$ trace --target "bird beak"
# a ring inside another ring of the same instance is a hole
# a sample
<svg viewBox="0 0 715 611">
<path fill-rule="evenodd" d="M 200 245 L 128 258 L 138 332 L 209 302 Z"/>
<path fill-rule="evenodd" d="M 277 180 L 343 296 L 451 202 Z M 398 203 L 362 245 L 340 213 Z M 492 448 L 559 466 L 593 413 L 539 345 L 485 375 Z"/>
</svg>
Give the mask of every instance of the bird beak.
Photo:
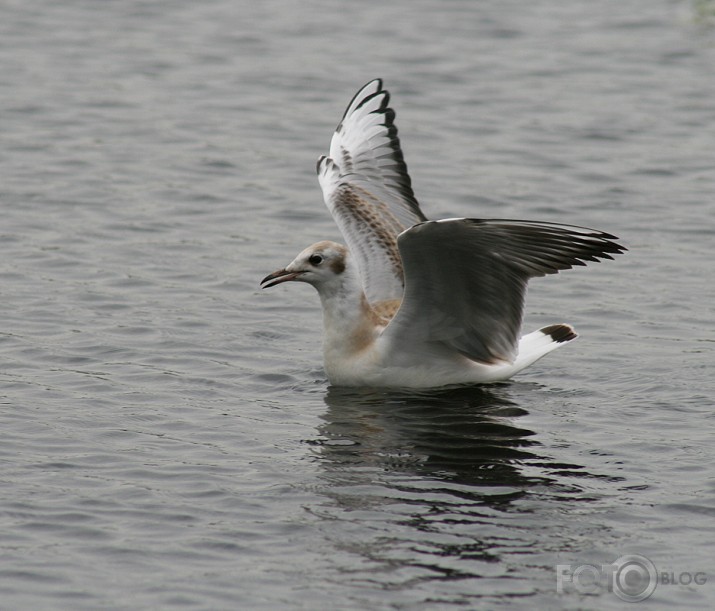
<svg viewBox="0 0 715 611">
<path fill-rule="evenodd" d="M 285 269 L 281 269 L 265 277 L 261 282 L 261 289 L 269 288 L 281 283 L 295 280 L 302 275 L 303 272 L 290 272 Z"/>
</svg>

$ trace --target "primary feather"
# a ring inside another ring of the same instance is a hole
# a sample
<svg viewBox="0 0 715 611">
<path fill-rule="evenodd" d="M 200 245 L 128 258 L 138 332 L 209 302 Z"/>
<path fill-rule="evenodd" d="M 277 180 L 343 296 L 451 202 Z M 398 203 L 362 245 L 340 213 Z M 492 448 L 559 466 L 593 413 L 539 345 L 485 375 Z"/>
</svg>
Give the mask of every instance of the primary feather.
<svg viewBox="0 0 715 611">
<path fill-rule="evenodd" d="M 317 288 L 323 305 L 325 330 L 324 353 L 326 371 L 333 384 L 425 387 L 459 383 L 490 382 L 508 378 L 577 335 L 568 324 L 550 325 L 520 338 L 527 280 L 606 258 L 626 250 L 610 234 L 581 227 L 529 221 L 466 219 L 427 220 L 415 198 L 394 123 L 395 115 L 380 79 L 367 83 L 353 98 L 332 137 L 329 156 L 321 156 L 316 167 L 325 201 L 349 247 L 323 241 L 304 250 L 287 267 L 264 278 L 264 288 L 290 280 L 308 282 Z"/>
</svg>

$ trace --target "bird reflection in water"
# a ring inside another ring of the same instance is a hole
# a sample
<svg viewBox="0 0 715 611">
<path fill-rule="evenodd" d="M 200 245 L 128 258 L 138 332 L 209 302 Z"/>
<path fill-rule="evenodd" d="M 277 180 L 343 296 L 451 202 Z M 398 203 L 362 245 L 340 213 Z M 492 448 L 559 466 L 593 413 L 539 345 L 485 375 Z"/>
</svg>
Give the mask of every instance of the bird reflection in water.
<svg viewBox="0 0 715 611">
<path fill-rule="evenodd" d="M 330 388 L 325 398 L 328 410 L 324 416 L 325 424 L 320 427 L 320 453 L 330 471 L 354 468 L 375 467 L 385 472 L 419 475 L 446 482 L 503 488 L 522 488 L 545 482 L 544 478 L 524 475 L 521 471 L 523 462 L 540 458 L 536 453 L 540 444 L 532 438 L 535 432 L 515 425 L 515 420 L 528 413 L 509 398 L 507 385 L 488 387 L 466 387 L 420 392 Z M 501 493 L 495 491 L 493 502 L 500 502 Z M 508 497 L 513 495 L 502 490 Z"/>
<path fill-rule="evenodd" d="M 533 499 L 545 494 L 564 494 L 578 501 L 555 475 L 566 465 L 551 465 L 533 431 L 517 425 L 520 418 L 528 413 L 511 399 L 509 384 L 484 387 L 467 387 L 420 392 L 330 388 L 325 397 L 327 408 L 317 439 L 310 442 L 321 467 L 323 505 L 310 510 L 323 520 L 324 534 L 339 548 L 362 558 L 357 572 L 352 562 L 338 571 L 389 589 L 415 586 L 438 580 L 446 601 L 450 598 L 448 582 L 461 582 L 459 597 L 465 595 L 463 579 L 490 580 L 489 587 L 510 595 L 523 595 L 525 585 L 502 560 L 504 556 L 524 558 L 539 548 L 539 539 L 549 527 L 535 509 Z M 580 467 L 567 465 L 573 471 Z"/>
</svg>

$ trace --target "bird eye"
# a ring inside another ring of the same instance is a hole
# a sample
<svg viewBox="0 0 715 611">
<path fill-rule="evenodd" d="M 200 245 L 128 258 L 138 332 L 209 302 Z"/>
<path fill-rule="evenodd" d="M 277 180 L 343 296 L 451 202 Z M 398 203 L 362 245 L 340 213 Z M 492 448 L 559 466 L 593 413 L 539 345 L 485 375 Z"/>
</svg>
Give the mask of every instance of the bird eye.
<svg viewBox="0 0 715 611">
<path fill-rule="evenodd" d="M 310 264 L 316 266 L 320 265 L 323 261 L 323 257 L 321 255 L 315 254 L 310 256 L 309 261 Z"/>
</svg>

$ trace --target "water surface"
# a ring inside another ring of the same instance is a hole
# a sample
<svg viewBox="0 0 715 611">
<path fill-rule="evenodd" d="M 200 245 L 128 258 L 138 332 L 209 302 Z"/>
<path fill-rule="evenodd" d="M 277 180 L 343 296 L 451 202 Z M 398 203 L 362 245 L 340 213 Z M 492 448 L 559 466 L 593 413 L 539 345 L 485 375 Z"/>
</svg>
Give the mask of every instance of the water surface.
<svg viewBox="0 0 715 611">
<path fill-rule="evenodd" d="M 0 22 L 0 249 L 1 545 L 0 598 L 5 609 L 245 609 L 621 608 L 624 602 L 606 588 L 557 584 L 557 566 L 608 565 L 627 554 L 642 554 L 668 575 L 706 574 L 706 584 L 659 584 L 647 603 L 658 608 L 710 608 L 715 601 L 713 443 L 715 143 L 715 35 L 706 3 L 629 0 L 607 6 L 585 1 L 355 3 L 304 2 L 38 2 L 6 2 Z M 409 392 L 330 388 L 321 367 L 319 300 L 308 286 L 285 286 L 261 294 L 257 282 L 315 240 L 340 238 L 320 196 L 313 166 L 355 89 L 379 75 L 389 87 L 415 189 L 426 215 L 520 218 L 591 226 L 617 234 L 631 250 L 623 258 L 532 282 L 526 329 L 565 320 L 583 336 L 505 384 L 480 388 Z"/>
</svg>

